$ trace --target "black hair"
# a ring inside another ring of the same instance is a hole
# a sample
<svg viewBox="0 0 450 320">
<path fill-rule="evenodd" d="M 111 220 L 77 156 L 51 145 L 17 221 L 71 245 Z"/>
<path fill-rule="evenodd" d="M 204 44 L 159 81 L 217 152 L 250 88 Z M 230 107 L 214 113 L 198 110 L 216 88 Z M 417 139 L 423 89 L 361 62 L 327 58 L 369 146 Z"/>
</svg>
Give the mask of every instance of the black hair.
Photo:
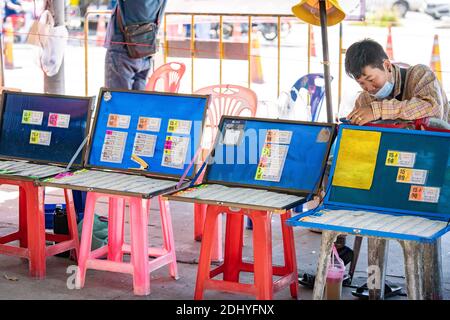
<svg viewBox="0 0 450 320">
<path fill-rule="evenodd" d="M 346 52 L 345 63 L 345 70 L 348 75 L 353 78 L 357 79 L 361 77 L 363 69 L 368 66 L 379 69 L 384 70 L 383 65 L 384 60 L 389 58 L 380 44 L 373 40 L 369 39 L 365 39 L 358 42 L 354 43 L 348 48 Z"/>
</svg>

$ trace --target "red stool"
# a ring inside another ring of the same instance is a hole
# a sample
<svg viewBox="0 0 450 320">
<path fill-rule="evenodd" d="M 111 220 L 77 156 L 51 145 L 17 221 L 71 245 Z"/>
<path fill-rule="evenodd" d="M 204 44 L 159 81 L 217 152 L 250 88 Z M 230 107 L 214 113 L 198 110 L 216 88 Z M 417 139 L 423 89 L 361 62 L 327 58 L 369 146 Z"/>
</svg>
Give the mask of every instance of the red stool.
<svg viewBox="0 0 450 320">
<path fill-rule="evenodd" d="M 206 214 L 208 206 L 207 204 L 203 204 L 195 203 L 194 206 L 194 239 L 197 241 L 202 241 L 203 231 Z M 214 242 L 212 247 L 213 249 L 211 257 L 212 260 L 218 262 L 223 262 L 223 255 L 222 232 L 222 217 L 223 216 L 219 215 L 216 222 L 217 226 L 217 233 L 214 237 Z"/>
<path fill-rule="evenodd" d="M 266 211 L 261 211 L 245 209 L 236 209 L 220 206 L 208 205 L 200 254 L 195 294 L 194 299 L 202 299 L 205 289 L 216 290 L 254 295 L 260 300 L 270 300 L 276 292 L 288 286 L 292 297 L 297 298 L 298 292 L 298 279 L 293 232 L 292 227 L 288 227 L 284 222 L 291 216 L 290 211 L 280 215 L 283 239 L 285 266 L 272 266 L 272 248 L 271 213 Z M 217 224 L 217 218 L 222 213 L 226 213 L 226 226 L 224 263 L 215 269 L 210 271 L 211 257 Z M 249 216 L 253 223 L 254 264 L 242 262 L 244 215 Z M 254 272 L 254 285 L 239 283 L 239 272 Z M 214 280 L 213 278 L 223 272 L 223 280 Z M 282 277 L 273 283 L 273 275 Z"/>
<path fill-rule="evenodd" d="M 134 197 L 88 192 L 86 202 L 80 247 L 80 253 L 78 261 L 79 271 L 76 276 L 76 288 L 84 287 L 87 269 L 95 269 L 113 272 L 128 273 L 133 276 L 134 295 L 150 295 L 150 272 L 169 264 L 170 275 L 177 280 L 178 275 L 171 219 L 168 203 L 159 197 L 161 220 L 164 244 L 163 248 L 148 247 L 148 216 L 150 200 Z M 94 212 L 96 201 L 103 197 L 107 197 L 109 201 L 108 224 L 108 244 L 91 252 Z M 125 201 L 128 201 L 130 205 L 131 245 L 124 243 L 124 225 Z M 131 254 L 130 264 L 122 261 L 123 253 Z M 107 254 L 106 260 L 97 259 Z M 149 262 L 149 256 L 157 257 Z"/>
<path fill-rule="evenodd" d="M 68 222 L 69 235 L 56 235 L 45 232 L 44 213 L 44 188 L 35 186 L 33 181 L 25 181 L 6 179 L 0 179 L 0 184 L 15 185 L 19 187 L 19 231 L 0 237 L 0 254 L 14 256 L 29 259 L 29 270 L 30 276 L 40 279 L 45 278 L 46 272 L 46 257 L 51 256 L 73 249 L 75 250 L 75 255 L 78 256 L 79 244 L 76 217 L 72 194 L 71 190 L 64 190 Z M 57 244 L 46 247 L 46 240 L 57 242 Z M 19 247 L 6 244 L 19 240 Z"/>
</svg>

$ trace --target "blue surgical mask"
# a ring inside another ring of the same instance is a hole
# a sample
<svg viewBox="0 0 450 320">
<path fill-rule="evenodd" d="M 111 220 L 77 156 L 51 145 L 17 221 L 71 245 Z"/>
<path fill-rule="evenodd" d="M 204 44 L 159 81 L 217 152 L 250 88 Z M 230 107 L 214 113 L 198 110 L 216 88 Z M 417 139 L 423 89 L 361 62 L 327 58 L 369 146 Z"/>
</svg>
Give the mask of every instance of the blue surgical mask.
<svg viewBox="0 0 450 320">
<path fill-rule="evenodd" d="M 394 84 L 389 81 L 386 81 L 382 88 L 381 88 L 373 95 L 376 99 L 381 100 L 386 98 L 390 95 L 393 90 L 394 86 Z"/>
</svg>

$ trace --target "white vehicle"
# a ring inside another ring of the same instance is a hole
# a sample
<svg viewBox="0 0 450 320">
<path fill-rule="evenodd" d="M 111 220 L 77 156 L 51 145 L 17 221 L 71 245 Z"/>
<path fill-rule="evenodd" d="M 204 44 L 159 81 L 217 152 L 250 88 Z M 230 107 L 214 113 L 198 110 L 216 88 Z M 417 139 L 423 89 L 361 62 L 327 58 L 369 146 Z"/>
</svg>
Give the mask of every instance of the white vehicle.
<svg viewBox="0 0 450 320">
<path fill-rule="evenodd" d="M 427 7 L 424 12 L 431 16 L 435 19 L 440 19 L 440 18 L 445 16 L 450 17 L 450 0 L 427 0 Z"/>
<path fill-rule="evenodd" d="M 381 9 L 392 9 L 398 12 L 400 17 L 404 17 L 408 11 L 420 11 L 422 12 L 426 10 L 427 4 L 425 0 L 366 0 L 366 7 L 368 11 L 375 12 Z"/>
</svg>

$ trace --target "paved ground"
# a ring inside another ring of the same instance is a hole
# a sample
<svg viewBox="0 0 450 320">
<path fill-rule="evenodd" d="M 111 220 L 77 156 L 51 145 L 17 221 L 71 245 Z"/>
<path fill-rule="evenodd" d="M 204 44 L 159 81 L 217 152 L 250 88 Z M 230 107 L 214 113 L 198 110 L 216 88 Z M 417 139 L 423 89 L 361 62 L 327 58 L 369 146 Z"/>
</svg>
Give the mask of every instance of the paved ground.
<svg viewBox="0 0 450 320">
<path fill-rule="evenodd" d="M 194 291 L 200 243 L 193 240 L 193 210 L 192 205 L 182 203 L 172 202 L 171 207 L 180 280 L 175 281 L 169 275 L 167 266 L 151 274 L 151 294 L 146 297 L 137 297 L 132 294 L 132 277 L 128 275 L 88 270 L 85 288 L 78 290 L 69 290 L 67 284 L 71 284 L 71 273 L 66 273 L 67 268 L 75 263 L 66 258 L 50 257 L 47 261 L 47 276 L 45 280 L 33 280 L 28 277 L 28 267 L 26 262 L 18 258 L 0 255 L 0 299 L 123 299 L 192 300 Z M 315 271 L 320 243 L 320 235 L 305 229 L 295 228 L 296 253 L 299 273 Z M 14 187 L 2 186 L 0 190 L 0 234 L 4 234 L 15 229 L 17 225 L 17 192 Z M 403 254 L 397 242 L 391 242 L 389 254 L 387 279 L 395 284 L 404 285 L 404 277 Z M 450 237 L 444 235 L 442 243 L 444 282 L 444 299 L 450 299 Z M 157 201 L 151 207 L 149 226 L 149 239 L 151 244 L 156 246 L 162 242 Z M 273 217 L 273 262 L 283 264 L 280 224 L 278 217 Z M 367 263 L 367 242 L 364 241 L 353 284 L 358 285 L 365 282 Z M 204 299 L 254 299 L 243 295 L 207 291 Z M 244 260 L 252 260 L 251 231 L 246 230 L 244 241 Z M 57 203 L 62 201 L 61 190 L 48 188 L 46 203 Z M 300 286 L 300 300 L 311 299 L 312 290 Z M 278 293 L 274 298 L 284 300 L 291 299 L 287 289 Z M 352 288 L 343 288 L 343 299 L 357 299 L 351 295 Z M 106 213 L 106 203 L 99 203 L 97 211 L 100 215 Z M 253 282 L 251 274 L 242 274 L 241 281 Z M 130 237 L 127 223 L 126 230 L 126 240 Z M 349 236 L 348 244 L 353 244 L 353 238 Z M 405 299 L 404 295 L 392 299 Z"/>
</svg>

